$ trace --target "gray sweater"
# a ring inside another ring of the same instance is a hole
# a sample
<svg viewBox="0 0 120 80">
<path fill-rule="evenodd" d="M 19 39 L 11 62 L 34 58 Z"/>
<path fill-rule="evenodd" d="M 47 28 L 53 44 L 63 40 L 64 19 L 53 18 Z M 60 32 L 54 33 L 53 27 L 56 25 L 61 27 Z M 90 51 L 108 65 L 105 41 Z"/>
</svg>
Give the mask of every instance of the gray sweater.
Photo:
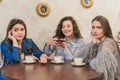
<svg viewBox="0 0 120 80">
<path fill-rule="evenodd" d="M 87 44 L 82 48 L 78 54 L 78 57 L 83 57 L 86 62 L 88 62 L 92 69 L 96 70 L 97 72 L 104 73 L 104 80 L 120 80 L 120 53 L 114 40 L 110 38 L 106 38 L 106 39 L 102 41 L 97 44 L 94 45 L 92 42 L 88 44 Z"/>
</svg>

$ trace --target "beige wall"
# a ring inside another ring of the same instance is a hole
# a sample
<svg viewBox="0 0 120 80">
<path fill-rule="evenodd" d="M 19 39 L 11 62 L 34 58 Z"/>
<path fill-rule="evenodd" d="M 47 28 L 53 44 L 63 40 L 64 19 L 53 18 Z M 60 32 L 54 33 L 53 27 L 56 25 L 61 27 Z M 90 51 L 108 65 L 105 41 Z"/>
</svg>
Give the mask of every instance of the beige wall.
<svg viewBox="0 0 120 80">
<path fill-rule="evenodd" d="M 82 34 L 87 42 L 90 40 L 90 36 L 89 33 L 91 29 L 91 20 L 97 15 L 101 15 L 106 16 L 109 20 L 110 21 L 113 32 L 114 37 L 116 38 L 116 35 L 119 30 L 120 32 L 120 0 L 94 0 L 94 6 L 88 9 L 82 7 L 80 3 L 80 0 L 2 0 L 2 2 L 0 2 L 0 41 L 2 41 L 5 36 L 6 32 L 6 29 L 9 22 L 12 18 L 19 18 L 24 20 L 27 26 L 28 32 L 28 37 L 30 37 L 37 43 L 40 48 L 43 48 L 44 43 L 47 39 L 53 35 L 57 25 L 60 19 L 65 16 L 72 16 L 76 19 L 78 24 L 79 24 Z M 47 17 L 43 17 L 39 16 L 36 12 L 36 6 L 41 2 L 47 2 L 51 7 L 51 13 Z"/>
</svg>

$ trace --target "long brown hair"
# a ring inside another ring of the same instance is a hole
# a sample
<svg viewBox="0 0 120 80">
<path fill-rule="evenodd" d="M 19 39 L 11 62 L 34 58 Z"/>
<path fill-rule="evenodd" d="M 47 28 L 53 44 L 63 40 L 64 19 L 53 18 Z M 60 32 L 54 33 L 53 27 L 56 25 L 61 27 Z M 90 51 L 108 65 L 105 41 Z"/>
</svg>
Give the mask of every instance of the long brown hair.
<svg viewBox="0 0 120 80">
<path fill-rule="evenodd" d="M 23 20 L 19 19 L 15 19 L 15 18 L 11 20 L 8 25 L 7 30 L 6 36 L 4 40 L 2 41 L 6 41 L 10 43 L 11 45 L 12 43 L 12 42 L 8 37 L 8 33 L 16 24 L 20 24 L 24 26 L 25 30 L 25 37 L 23 38 L 26 38 L 27 34 L 27 32 L 26 25 Z"/>
<path fill-rule="evenodd" d="M 96 21 L 100 22 L 101 26 L 103 29 L 105 33 L 105 36 L 113 39 L 117 46 L 117 47 L 120 54 L 120 50 L 119 47 L 117 43 L 114 39 L 112 33 L 111 27 L 109 23 L 108 19 L 103 16 L 99 15 L 100 16 L 96 16 L 92 21 L 92 24 L 95 20 Z"/>
<path fill-rule="evenodd" d="M 105 33 L 105 36 L 111 38 L 113 38 L 112 31 L 108 20 L 103 16 L 99 15 L 100 16 L 96 16 L 92 21 L 93 24 L 93 21 L 97 21 L 100 22 L 101 26 L 103 29 Z"/>
<path fill-rule="evenodd" d="M 54 37 L 63 38 L 65 38 L 65 36 L 62 31 L 62 26 L 64 21 L 69 20 L 70 20 L 73 26 L 73 37 L 76 38 L 81 38 L 82 36 L 80 32 L 79 28 L 76 22 L 73 18 L 74 17 L 69 16 L 65 16 L 67 17 L 62 18 L 59 23 L 55 32 L 56 34 L 55 33 Z"/>
</svg>

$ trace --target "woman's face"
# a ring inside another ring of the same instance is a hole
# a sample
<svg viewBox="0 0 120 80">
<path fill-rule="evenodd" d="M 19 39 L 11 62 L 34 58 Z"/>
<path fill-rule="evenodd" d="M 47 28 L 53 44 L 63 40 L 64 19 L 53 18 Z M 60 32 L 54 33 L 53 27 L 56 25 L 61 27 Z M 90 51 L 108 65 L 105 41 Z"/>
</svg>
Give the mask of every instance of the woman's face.
<svg viewBox="0 0 120 80">
<path fill-rule="evenodd" d="M 17 40 L 22 40 L 25 36 L 25 29 L 23 25 L 21 24 L 17 24 L 11 29 L 11 33 L 13 37 L 14 36 Z"/>
<path fill-rule="evenodd" d="M 94 20 L 96 21 L 93 21 L 92 25 L 92 29 L 91 33 L 93 37 L 100 40 L 105 37 L 104 31 L 100 23 L 101 22 Z"/>
<path fill-rule="evenodd" d="M 67 37 L 72 37 L 73 35 L 73 26 L 71 21 L 70 20 L 66 20 L 65 22 L 64 20 L 62 27 L 62 31 L 66 38 Z"/>
</svg>

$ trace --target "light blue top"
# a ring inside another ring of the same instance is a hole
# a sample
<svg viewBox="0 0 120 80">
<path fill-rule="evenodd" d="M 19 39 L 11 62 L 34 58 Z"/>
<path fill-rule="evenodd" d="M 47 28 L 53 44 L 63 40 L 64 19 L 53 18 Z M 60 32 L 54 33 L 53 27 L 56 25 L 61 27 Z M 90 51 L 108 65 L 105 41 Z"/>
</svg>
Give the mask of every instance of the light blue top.
<svg viewBox="0 0 120 80">
<path fill-rule="evenodd" d="M 77 57 L 78 52 L 80 48 L 84 45 L 84 41 L 83 38 L 75 38 L 77 39 L 73 39 L 69 41 L 66 41 L 65 43 L 67 47 L 65 50 L 61 50 L 63 49 L 59 46 L 48 46 L 45 44 L 43 51 L 43 52 L 49 56 L 51 56 L 49 55 L 55 52 L 55 55 L 59 55 L 63 57 L 63 60 L 72 60 L 72 58 Z"/>
</svg>

